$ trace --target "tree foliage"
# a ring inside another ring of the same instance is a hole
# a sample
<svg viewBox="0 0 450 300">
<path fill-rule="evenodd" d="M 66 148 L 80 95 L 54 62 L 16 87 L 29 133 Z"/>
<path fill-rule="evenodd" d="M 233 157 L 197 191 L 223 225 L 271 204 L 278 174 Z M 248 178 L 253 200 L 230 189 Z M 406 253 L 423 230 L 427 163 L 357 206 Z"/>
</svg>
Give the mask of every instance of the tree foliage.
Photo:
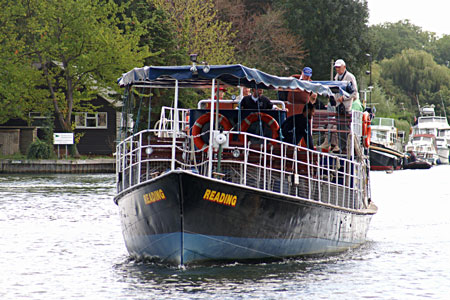
<svg viewBox="0 0 450 300">
<path fill-rule="evenodd" d="M 193 0 L 189 1 L 181 0 L 155 0 L 156 7 L 167 12 L 175 27 L 176 36 L 178 48 L 186 50 L 186 60 L 189 54 L 194 53 L 198 54 L 200 61 L 205 61 L 211 64 L 227 64 L 233 62 L 234 58 L 234 47 L 230 41 L 235 36 L 231 29 L 231 23 L 220 21 L 217 17 L 217 12 L 214 7 L 213 0 Z"/>
<path fill-rule="evenodd" d="M 48 92 L 53 108 L 62 127 L 66 132 L 72 132 L 72 110 L 83 111 L 89 106 L 88 101 L 95 97 L 98 92 L 115 86 L 115 81 L 120 74 L 135 66 L 142 65 L 142 60 L 150 55 L 146 47 L 139 47 L 138 42 L 143 32 L 137 21 L 126 18 L 119 18 L 125 8 L 110 1 L 92 0 L 69 0 L 65 1 L 49 0 L 28 0 L 14 1 L 2 0 L 17 13 L 8 19 L 15 25 L 8 33 L 16 37 L 16 43 L 22 45 L 17 54 L 21 59 L 18 63 L 25 65 L 33 62 L 40 75 L 44 79 L 43 86 Z M 119 29 L 119 25 L 123 25 L 123 29 Z"/>
<path fill-rule="evenodd" d="M 14 21 L 22 16 L 22 11 L 13 5 L 7 5 L 9 1 L 1 0 L 2 9 L 0 12 L 0 72 L 2 80 L 0 82 L 0 124 L 5 122 L 12 118 L 18 118 L 27 119 L 29 111 L 45 112 L 48 108 L 47 102 L 44 100 L 47 94 L 44 90 L 36 91 L 36 87 L 43 83 L 39 73 L 33 66 L 33 61 L 29 60 L 25 54 L 26 44 L 26 40 L 21 39 L 21 34 L 16 27 L 21 25 Z"/>
<path fill-rule="evenodd" d="M 127 4 L 126 8 L 124 12 L 127 18 L 136 18 L 142 27 L 143 34 L 141 35 L 139 45 L 142 46 L 146 46 L 153 52 L 159 54 L 150 56 L 145 59 L 145 65 L 175 65 L 183 63 L 186 59 L 186 50 L 178 45 L 177 44 L 175 25 L 171 20 L 167 12 L 162 9 L 156 7 L 155 1 L 147 0 L 115 0 L 116 3 L 120 5 Z M 124 27 L 122 24 L 120 28 Z"/>
<path fill-rule="evenodd" d="M 430 43 L 435 40 L 434 34 L 423 30 L 420 27 L 410 23 L 409 20 L 403 20 L 395 23 L 387 23 L 376 25 L 370 27 L 370 32 L 372 43 L 371 51 L 373 56 L 376 60 L 381 60 L 385 58 L 390 58 L 406 49 L 413 49 L 420 50 L 429 47 Z"/>
<path fill-rule="evenodd" d="M 450 67 L 450 35 L 444 35 L 442 38 L 438 39 L 433 43 L 429 46 L 429 51 L 434 57 L 435 61 L 439 64 L 444 65 L 448 67 Z"/>
<path fill-rule="evenodd" d="M 434 61 L 432 55 L 422 50 L 418 50 L 408 49 L 403 51 L 392 58 L 383 60 L 380 64 L 382 68 L 383 76 L 380 80 L 381 85 L 393 96 L 400 98 L 402 94 L 408 96 L 409 100 L 406 104 L 410 108 L 418 107 L 418 105 L 423 105 L 427 103 L 432 104 L 440 104 L 441 89 L 450 89 L 450 71 L 447 67 L 439 65 Z"/>
<path fill-rule="evenodd" d="M 367 1 L 351 0 L 332 1 L 324 0 L 284 0 L 279 2 L 279 4 L 285 12 L 285 17 L 289 30 L 304 39 L 304 47 L 310 52 L 304 63 L 314 68 L 314 78 L 319 79 L 328 79 L 330 76 L 330 64 L 332 59 L 336 60 L 340 58 L 344 59 L 352 72 L 356 74 L 366 65 L 367 61 L 365 55 L 369 48 L 368 31 L 368 10 Z"/>
<path fill-rule="evenodd" d="M 258 68 L 264 71 L 280 75 L 290 75 L 294 73 L 299 73 L 302 67 L 305 52 L 302 39 L 289 31 L 286 27 L 284 21 L 284 12 L 279 9 L 273 9 L 267 1 L 258 1 L 267 3 L 258 6 L 258 9 L 250 3 L 246 3 L 241 0 L 234 0 L 230 1 L 222 0 L 216 2 L 216 6 L 219 13 L 220 18 L 231 23 L 233 32 L 237 32 L 233 41 L 236 46 L 236 58 L 239 63 L 252 67 Z"/>
</svg>

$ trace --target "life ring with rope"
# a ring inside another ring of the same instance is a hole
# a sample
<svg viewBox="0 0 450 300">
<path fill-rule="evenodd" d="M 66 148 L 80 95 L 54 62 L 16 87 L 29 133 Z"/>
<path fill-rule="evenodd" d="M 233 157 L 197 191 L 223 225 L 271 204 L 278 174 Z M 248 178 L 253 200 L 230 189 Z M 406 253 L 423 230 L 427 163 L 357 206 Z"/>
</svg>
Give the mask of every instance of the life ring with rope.
<svg viewBox="0 0 450 300">
<path fill-rule="evenodd" d="M 364 112 L 363 115 L 363 123 L 362 130 L 363 140 L 363 144 L 366 149 L 369 148 L 370 144 L 371 136 L 371 123 L 370 116 L 368 112 Z"/>
<path fill-rule="evenodd" d="M 202 115 L 194 122 L 194 124 L 192 128 L 192 134 L 194 138 L 194 143 L 197 148 L 206 152 L 208 151 L 208 147 L 206 143 L 202 138 L 202 131 L 203 127 L 205 124 L 210 122 L 210 119 L 211 113 L 207 113 Z M 223 115 L 218 113 L 218 117 L 219 123 L 222 127 L 224 131 L 228 131 L 232 129 L 232 125 L 228 119 Z"/>
<path fill-rule="evenodd" d="M 260 118 L 262 122 L 263 122 L 268 125 L 272 132 L 272 139 L 277 139 L 279 135 L 279 131 L 280 127 L 278 123 L 273 117 L 268 114 L 260 112 L 250 113 L 241 123 L 240 131 L 244 132 L 248 132 L 247 131 L 253 123 L 259 121 Z M 242 143 L 245 139 L 244 135 L 240 135 L 239 138 Z M 276 144 L 273 141 L 272 144 Z"/>
</svg>

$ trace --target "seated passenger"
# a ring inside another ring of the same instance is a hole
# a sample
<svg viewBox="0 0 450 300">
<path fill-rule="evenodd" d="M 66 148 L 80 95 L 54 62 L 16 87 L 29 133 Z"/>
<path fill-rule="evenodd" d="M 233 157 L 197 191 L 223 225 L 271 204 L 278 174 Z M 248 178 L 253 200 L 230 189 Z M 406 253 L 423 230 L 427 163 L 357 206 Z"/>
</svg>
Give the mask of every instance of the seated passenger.
<svg viewBox="0 0 450 300">
<path fill-rule="evenodd" d="M 284 142 L 290 143 L 298 145 L 303 138 L 306 144 L 309 149 L 314 150 L 314 146 L 312 137 L 311 122 L 313 116 L 315 112 L 315 108 L 312 103 L 308 103 L 308 104 L 304 106 L 302 114 L 293 115 L 286 119 L 281 126 L 282 133 Z"/>
<path fill-rule="evenodd" d="M 274 109 L 281 110 L 277 106 L 272 103 L 267 97 L 263 95 L 263 90 L 254 88 L 252 90 L 252 94 L 247 96 L 244 96 L 240 102 L 240 108 L 243 109 Z"/>
</svg>

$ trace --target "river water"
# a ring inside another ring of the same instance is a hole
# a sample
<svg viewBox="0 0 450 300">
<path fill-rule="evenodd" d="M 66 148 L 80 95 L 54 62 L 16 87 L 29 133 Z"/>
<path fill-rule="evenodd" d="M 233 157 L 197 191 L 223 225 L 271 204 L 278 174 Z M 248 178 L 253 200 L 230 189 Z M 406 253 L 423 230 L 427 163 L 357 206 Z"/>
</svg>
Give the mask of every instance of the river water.
<svg viewBox="0 0 450 300">
<path fill-rule="evenodd" d="M 337 255 L 303 259 L 293 259 L 269 263 L 239 264 L 225 264 L 182 269 L 165 267 L 148 262 L 136 262 L 129 258 L 123 242 L 117 208 L 113 202 L 114 188 L 114 175 L 1 175 L 0 183 L 0 299 L 219 299 L 415 299 L 419 298 L 448 299 L 450 292 L 450 166 L 438 166 L 427 170 L 405 170 L 392 173 L 372 172 L 372 196 L 379 208 L 378 214 L 373 218 L 366 243 L 361 247 Z"/>
</svg>

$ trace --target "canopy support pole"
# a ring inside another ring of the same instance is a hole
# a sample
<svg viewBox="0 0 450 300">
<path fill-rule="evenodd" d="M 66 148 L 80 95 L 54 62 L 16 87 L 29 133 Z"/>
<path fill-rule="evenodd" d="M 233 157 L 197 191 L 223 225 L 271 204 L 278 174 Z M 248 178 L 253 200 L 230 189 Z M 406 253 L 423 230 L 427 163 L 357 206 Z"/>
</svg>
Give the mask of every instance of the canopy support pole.
<svg viewBox="0 0 450 300">
<path fill-rule="evenodd" d="M 178 80 L 175 80 L 175 87 L 174 106 L 175 110 L 174 111 L 174 122 L 172 126 L 173 135 L 172 138 L 172 153 L 171 166 L 171 170 L 174 171 L 175 169 L 176 147 L 176 138 L 178 134 L 178 121 L 179 123 L 178 116 L 178 94 L 179 90 L 178 85 Z"/>
<path fill-rule="evenodd" d="M 208 155 L 209 159 L 208 172 L 208 177 L 212 177 L 213 157 L 213 138 L 214 110 L 214 106 L 215 84 L 215 79 L 213 79 L 212 82 L 211 96 L 210 115 L 210 125 L 209 130 L 210 128 L 209 137 L 209 142 Z"/>
</svg>

